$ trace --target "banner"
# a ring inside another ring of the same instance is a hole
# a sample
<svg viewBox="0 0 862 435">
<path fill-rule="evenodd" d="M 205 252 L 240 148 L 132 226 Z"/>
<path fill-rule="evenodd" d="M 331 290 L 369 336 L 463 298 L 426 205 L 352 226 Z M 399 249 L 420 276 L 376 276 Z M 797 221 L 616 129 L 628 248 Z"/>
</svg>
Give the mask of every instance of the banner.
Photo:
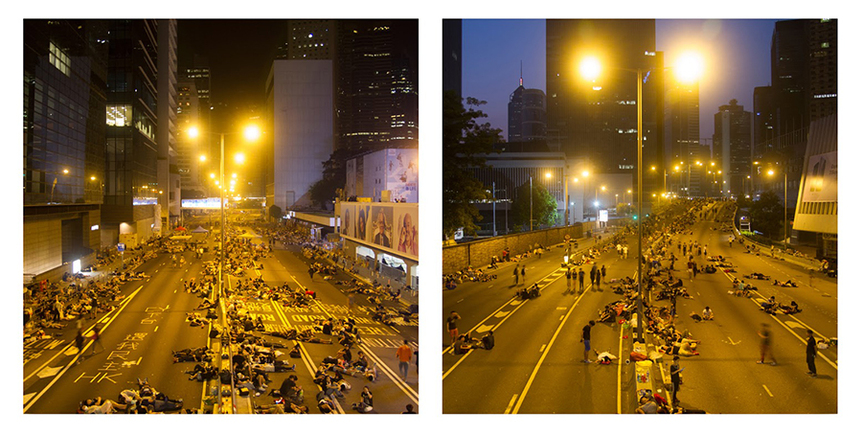
<svg viewBox="0 0 862 435">
<path fill-rule="evenodd" d="M 341 233 L 342 237 L 348 238 L 374 249 L 379 248 L 385 251 L 418 261 L 418 203 L 378 203 L 356 202 L 340 202 L 342 224 Z"/>
<path fill-rule="evenodd" d="M 838 179 L 837 172 L 838 168 L 837 157 L 837 151 L 833 152 L 810 156 L 805 176 L 805 180 L 802 192 L 802 202 L 837 202 L 838 198 Z"/>
<path fill-rule="evenodd" d="M 399 252 L 418 257 L 418 217 L 417 208 L 413 207 L 409 208 L 399 207 L 395 209 L 396 211 L 396 238 L 397 242 L 396 249 Z"/>
<path fill-rule="evenodd" d="M 376 205 L 372 207 L 372 216 L 373 220 L 371 224 L 373 238 L 371 239 L 372 243 L 388 248 L 392 248 L 392 232 L 393 212 L 392 207 L 388 206 Z"/>
</svg>

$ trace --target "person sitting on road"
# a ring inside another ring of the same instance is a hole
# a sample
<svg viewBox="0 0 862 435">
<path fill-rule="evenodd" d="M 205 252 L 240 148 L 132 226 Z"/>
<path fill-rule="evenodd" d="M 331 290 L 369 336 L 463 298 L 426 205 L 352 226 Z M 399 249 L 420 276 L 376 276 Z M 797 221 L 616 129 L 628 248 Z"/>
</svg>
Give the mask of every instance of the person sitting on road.
<svg viewBox="0 0 862 435">
<path fill-rule="evenodd" d="M 701 315 L 702 319 L 705 320 L 714 320 L 713 312 L 712 311 L 709 306 L 706 306 Z"/>
<path fill-rule="evenodd" d="M 332 399 L 324 394 L 324 391 L 320 391 L 317 395 L 318 407 L 319 411 L 323 414 L 331 414 L 335 413 L 335 405 Z"/>
<path fill-rule="evenodd" d="M 81 403 L 81 406 L 79 412 L 89 414 L 113 414 L 117 410 L 125 410 L 126 406 L 120 404 L 107 399 L 103 400 L 100 396 L 93 399 L 87 399 Z"/>
<path fill-rule="evenodd" d="M 658 414 L 658 409 L 657 404 L 653 401 L 652 396 L 647 395 L 640 397 L 639 404 L 640 404 L 636 411 L 637 414 Z"/>
<path fill-rule="evenodd" d="M 372 394 L 367 386 L 364 386 L 361 395 L 361 401 L 358 403 L 353 403 L 352 408 L 360 413 L 367 413 L 373 410 L 373 398 Z"/>
<path fill-rule="evenodd" d="M 363 351 L 360 350 L 357 355 L 357 359 L 353 363 L 353 367 L 354 367 L 358 370 L 363 370 L 367 367 L 369 366 L 368 360 L 366 355 L 365 355 Z"/>
<path fill-rule="evenodd" d="M 493 331 L 488 331 L 488 333 L 484 336 L 483 336 L 481 341 L 482 343 L 482 347 L 486 350 L 490 350 L 494 348 L 495 342 L 493 334 Z"/>
<path fill-rule="evenodd" d="M 793 314 L 801 312 L 801 309 L 800 309 L 795 301 L 791 301 L 790 305 L 787 305 L 779 304 L 779 308 L 786 314 Z"/>
</svg>

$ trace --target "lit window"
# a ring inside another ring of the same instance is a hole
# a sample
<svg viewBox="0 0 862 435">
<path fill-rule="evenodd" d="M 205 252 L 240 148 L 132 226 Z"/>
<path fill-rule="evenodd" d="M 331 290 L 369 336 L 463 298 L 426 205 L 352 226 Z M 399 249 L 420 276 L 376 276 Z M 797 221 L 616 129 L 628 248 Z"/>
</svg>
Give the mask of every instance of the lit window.
<svg viewBox="0 0 862 435">
<path fill-rule="evenodd" d="M 67 76 L 70 76 L 70 59 L 66 53 L 65 53 L 57 46 L 53 42 L 49 42 L 49 62 L 64 74 Z"/>
<path fill-rule="evenodd" d="M 132 112 L 131 105 L 121 105 L 117 106 L 107 106 L 106 115 L 106 121 L 108 126 L 123 127 L 128 126 L 130 122 Z"/>
</svg>

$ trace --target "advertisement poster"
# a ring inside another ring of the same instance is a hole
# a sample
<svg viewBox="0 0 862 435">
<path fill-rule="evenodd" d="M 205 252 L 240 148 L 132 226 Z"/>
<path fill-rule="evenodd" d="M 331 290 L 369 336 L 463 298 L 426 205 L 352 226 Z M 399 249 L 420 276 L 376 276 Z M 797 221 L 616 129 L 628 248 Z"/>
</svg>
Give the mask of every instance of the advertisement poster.
<svg viewBox="0 0 862 435">
<path fill-rule="evenodd" d="M 355 229 L 356 233 L 354 237 L 359 240 L 364 242 L 368 240 L 367 233 L 368 235 L 368 220 L 370 212 L 370 205 L 359 204 L 356 208 L 357 208 L 356 215 L 357 216 L 356 225 Z"/>
<path fill-rule="evenodd" d="M 392 206 L 372 206 L 372 222 L 371 224 L 373 237 L 371 243 L 388 248 L 392 248 L 392 233 L 393 211 Z"/>
<path fill-rule="evenodd" d="M 418 202 L 418 149 L 389 149 L 386 158 L 386 188 L 391 191 L 393 200 L 402 201 L 413 203 Z"/>
<path fill-rule="evenodd" d="M 838 199 L 838 181 L 837 172 L 838 168 L 837 151 L 823 154 L 814 155 L 809 158 L 802 198 L 802 202 L 836 202 Z"/>
<path fill-rule="evenodd" d="M 416 207 L 396 207 L 396 238 L 397 242 L 396 250 L 411 256 L 418 257 L 418 216 Z"/>
<path fill-rule="evenodd" d="M 341 223 L 341 234 L 344 236 L 355 237 L 355 233 L 354 228 L 355 224 L 352 218 L 355 214 L 353 205 L 342 204 Z"/>
</svg>

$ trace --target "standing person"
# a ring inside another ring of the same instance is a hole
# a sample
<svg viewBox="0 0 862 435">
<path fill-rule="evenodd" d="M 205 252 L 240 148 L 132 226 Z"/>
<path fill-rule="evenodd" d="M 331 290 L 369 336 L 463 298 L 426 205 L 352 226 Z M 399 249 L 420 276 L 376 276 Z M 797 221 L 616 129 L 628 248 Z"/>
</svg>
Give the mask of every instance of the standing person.
<svg viewBox="0 0 862 435">
<path fill-rule="evenodd" d="M 602 283 L 606 283 L 605 278 L 606 280 L 606 271 L 607 273 L 606 267 L 607 266 L 603 265 L 600 270 L 601 272 L 601 279 Z"/>
<path fill-rule="evenodd" d="M 628 250 L 628 246 L 624 246 L 623 249 L 623 255 L 624 259 L 627 259 Z"/>
<path fill-rule="evenodd" d="M 570 292 L 572 289 L 572 272 L 570 266 L 566 271 L 566 293 Z"/>
<path fill-rule="evenodd" d="M 460 315 L 455 311 L 451 311 L 450 315 L 447 319 L 447 326 L 450 334 L 451 344 L 455 344 L 454 343 L 458 335 L 457 320 L 461 319 Z"/>
<path fill-rule="evenodd" d="M 514 280 L 514 285 L 516 286 L 518 285 L 519 275 L 518 265 L 516 263 L 516 265 L 513 272 Z"/>
<path fill-rule="evenodd" d="M 582 337 L 581 342 L 585 343 L 584 344 L 584 363 L 589 363 L 593 362 L 589 359 L 589 351 L 591 350 L 591 346 L 590 342 L 591 338 L 591 327 L 595 325 L 595 321 L 590 320 L 588 324 L 583 327 L 582 333 Z"/>
<path fill-rule="evenodd" d="M 75 364 L 80 364 L 81 360 L 84 358 L 83 351 L 85 339 L 83 335 L 83 329 L 79 328 L 76 335 L 75 340 L 75 345 L 78 351 L 77 353 L 78 359 Z"/>
<path fill-rule="evenodd" d="M 591 284 L 595 284 L 596 278 L 597 269 L 595 264 L 594 263 L 590 271 L 590 280 Z"/>
<path fill-rule="evenodd" d="M 777 363 L 771 350 L 771 333 L 768 324 L 762 322 L 761 326 L 761 330 L 757 333 L 761 339 L 760 346 L 760 354 L 761 352 L 760 360 L 756 362 L 759 364 L 764 364 L 766 355 L 768 354 L 772 360 L 771 365 L 776 365 Z"/>
<path fill-rule="evenodd" d="M 308 274 L 309 274 L 311 280 L 313 280 L 313 275 L 314 277 L 315 270 L 313 266 L 310 266 L 308 270 Z"/>
<path fill-rule="evenodd" d="M 806 359 L 809 370 L 807 374 L 813 377 L 817 377 L 815 362 L 816 352 L 817 354 L 816 345 L 816 341 L 813 335 L 813 331 L 809 329 L 806 330 L 808 337 L 807 341 L 806 354 Z"/>
<path fill-rule="evenodd" d="M 578 270 L 579 291 L 579 292 L 583 292 L 584 290 L 584 281 L 585 273 L 580 267 Z"/>
<path fill-rule="evenodd" d="M 413 351 L 408 344 L 408 340 L 404 339 L 404 344 L 397 349 L 396 354 L 399 360 L 399 370 L 401 374 L 404 381 L 406 382 L 409 368 L 409 363 L 413 355 Z"/>
<path fill-rule="evenodd" d="M 678 393 L 681 383 L 681 378 L 680 373 L 682 370 L 679 365 L 679 355 L 674 355 L 672 364 L 670 367 L 670 372 L 672 384 L 673 391 L 672 392 L 672 405 L 676 407 L 679 403 L 678 397 Z"/>
<path fill-rule="evenodd" d="M 96 347 L 97 343 L 104 351 L 104 347 L 102 344 L 100 340 L 100 324 L 99 326 L 98 324 L 93 327 L 91 339 L 93 343 L 93 350 L 92 354 L 96 354 Z"/>
<path fill-rule="evenodd" d="M 521 276 L 521 284 L 524 285 L 526 284 L 526 266 L 522 266 L 520 274 Z"/>
</svg>

